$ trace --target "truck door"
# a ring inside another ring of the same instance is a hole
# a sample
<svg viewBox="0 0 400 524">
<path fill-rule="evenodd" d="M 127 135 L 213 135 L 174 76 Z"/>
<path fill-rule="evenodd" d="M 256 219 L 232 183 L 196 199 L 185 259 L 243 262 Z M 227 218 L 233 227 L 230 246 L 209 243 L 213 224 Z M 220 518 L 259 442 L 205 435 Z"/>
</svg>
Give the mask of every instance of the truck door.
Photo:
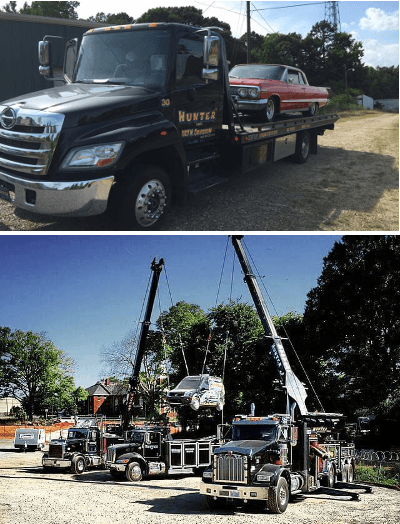
<svg viewBox="0 0 400 524">
<path fill-rule="evenodd" d="M 222 87 L 221 70 L 218 80 L 207 80 L 201 77 L 204 66 L 203 54 L 204 46 L 204 36 L 193 33 L 185 33 L 178 38 L 177 48 L 175 82 L 175 87 L 172 94 L 173 120 L 182 138 L 184 146 L 199 145 L 206 143 L 215 136 L 216 130 L 222 126 Z"/>
</svg>

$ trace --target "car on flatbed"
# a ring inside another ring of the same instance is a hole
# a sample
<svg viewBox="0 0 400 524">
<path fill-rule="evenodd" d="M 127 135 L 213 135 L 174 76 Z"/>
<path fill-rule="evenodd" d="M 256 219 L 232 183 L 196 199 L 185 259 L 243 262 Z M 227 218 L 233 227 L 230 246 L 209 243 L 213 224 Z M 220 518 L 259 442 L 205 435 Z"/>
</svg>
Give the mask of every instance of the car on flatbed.
<svg viewBox="0 0 400 524">
<path fill-rule="evenodd" d="M 328 90 L 323 87 L 311 87 L 304 72 L 295 67 L 280 65 L 260 64 L 236 65 L 229 73 L 231 93 L 235 98 L 237 109 L 242 112 L 256 114 L 258 118 L 268 122 L 273 120 L 278 113 L 299 112 L 305 112 L 309 116 L 313 116 L 318 113 L 319 108 L 325 106 L 328 102 Z"/>
</svg>

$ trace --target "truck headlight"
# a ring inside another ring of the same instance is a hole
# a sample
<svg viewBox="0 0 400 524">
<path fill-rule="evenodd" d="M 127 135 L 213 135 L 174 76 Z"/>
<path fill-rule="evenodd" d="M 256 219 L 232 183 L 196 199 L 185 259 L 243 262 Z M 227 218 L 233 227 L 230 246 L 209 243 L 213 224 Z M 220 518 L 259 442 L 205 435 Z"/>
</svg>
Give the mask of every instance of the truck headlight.
<svg viewBox="0 0 400 524">
<path fill-rule="evenodd" d="M 204 471 L 202 476 L 204 477 L 202 478 L 212 478 L 213 474 L 213 472 L 211 471 Z"/>
<path fill-rule="evenodd" d="M 263 473 L 256 475 L 256 477 L 257 481 L 262 482 L 269 482 L 271 478 L 271 475 L 267 474 L 261 474 Z"/>
<path fill-rule="evenodd" d="M 124 142 L 117 142 L 117 143 L 97 145 L 86 147 L 77 148 L 70 151 L 61 165 L 61 169 L 92 168 L 99 168 L 112 165 L 119 157 L 124 145 Z"/>
</svg>

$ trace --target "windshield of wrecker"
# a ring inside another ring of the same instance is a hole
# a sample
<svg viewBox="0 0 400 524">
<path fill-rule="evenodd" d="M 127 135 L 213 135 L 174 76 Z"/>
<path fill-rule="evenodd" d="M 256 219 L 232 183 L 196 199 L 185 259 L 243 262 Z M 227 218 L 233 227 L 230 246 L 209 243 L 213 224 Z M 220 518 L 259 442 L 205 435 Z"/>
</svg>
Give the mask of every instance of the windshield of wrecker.
<svg viewBox="0 0 400 524">
<path fill-rule="evenodd" d="M 276 440 L 277 434 L 277 425 L 248 424 L 239 425 L 235 424 L 233 426 L 232 439 L 236 441 L 241 440 L 260 440 L 271 441 Z"/>
<path fill-rule="evenodd" d="M 89 433 L 89 430 L 87 429 L 70 429 L 68 432 L 68 439 L 72 439 L 87 438 Z"/>
<path fill-rule="evenodd" d="M 163 30 L 139 30 L 122 32 L 122 30 L 94 33 L 84 36 L 78 55 L 74 81 L 82 83 L 129 85 L 145 86 L 151 88 L 157 88 L 165 86 L 167 70 L 167 55 L 169 47 L 170 32 Z"/>
</svg>

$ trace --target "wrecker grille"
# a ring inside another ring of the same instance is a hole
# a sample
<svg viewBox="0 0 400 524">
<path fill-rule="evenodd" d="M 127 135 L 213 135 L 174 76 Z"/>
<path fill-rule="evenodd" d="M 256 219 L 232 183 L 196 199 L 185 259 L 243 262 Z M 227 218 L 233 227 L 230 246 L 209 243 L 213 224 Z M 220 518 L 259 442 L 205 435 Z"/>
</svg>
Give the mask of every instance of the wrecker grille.
<svg viewBox="0 0 400 524">
<path fill-rule="evenodd" d="M 247 457 L 239 455 L 218 455 L 220 454 L 214 456 L 214 467 L 215 481 L 242 483 L 247 483 Z"/>
<path fill-rule="evenodd" d="M 48 456 L 51 458 L 63 458 L 63 448 L 62 444 L 51 444 L 50 442 L 49 447 L 49 452 Z"/>
<path fill-rule="evenodd" d="M 21 108 L 17 105 L 13 106 L 0 106 L 0 168 L 23 175 L 38 177 L 46 175 L 60 134 L 64 119 L 64 115 L 33 111 Z"/>
</svg>

